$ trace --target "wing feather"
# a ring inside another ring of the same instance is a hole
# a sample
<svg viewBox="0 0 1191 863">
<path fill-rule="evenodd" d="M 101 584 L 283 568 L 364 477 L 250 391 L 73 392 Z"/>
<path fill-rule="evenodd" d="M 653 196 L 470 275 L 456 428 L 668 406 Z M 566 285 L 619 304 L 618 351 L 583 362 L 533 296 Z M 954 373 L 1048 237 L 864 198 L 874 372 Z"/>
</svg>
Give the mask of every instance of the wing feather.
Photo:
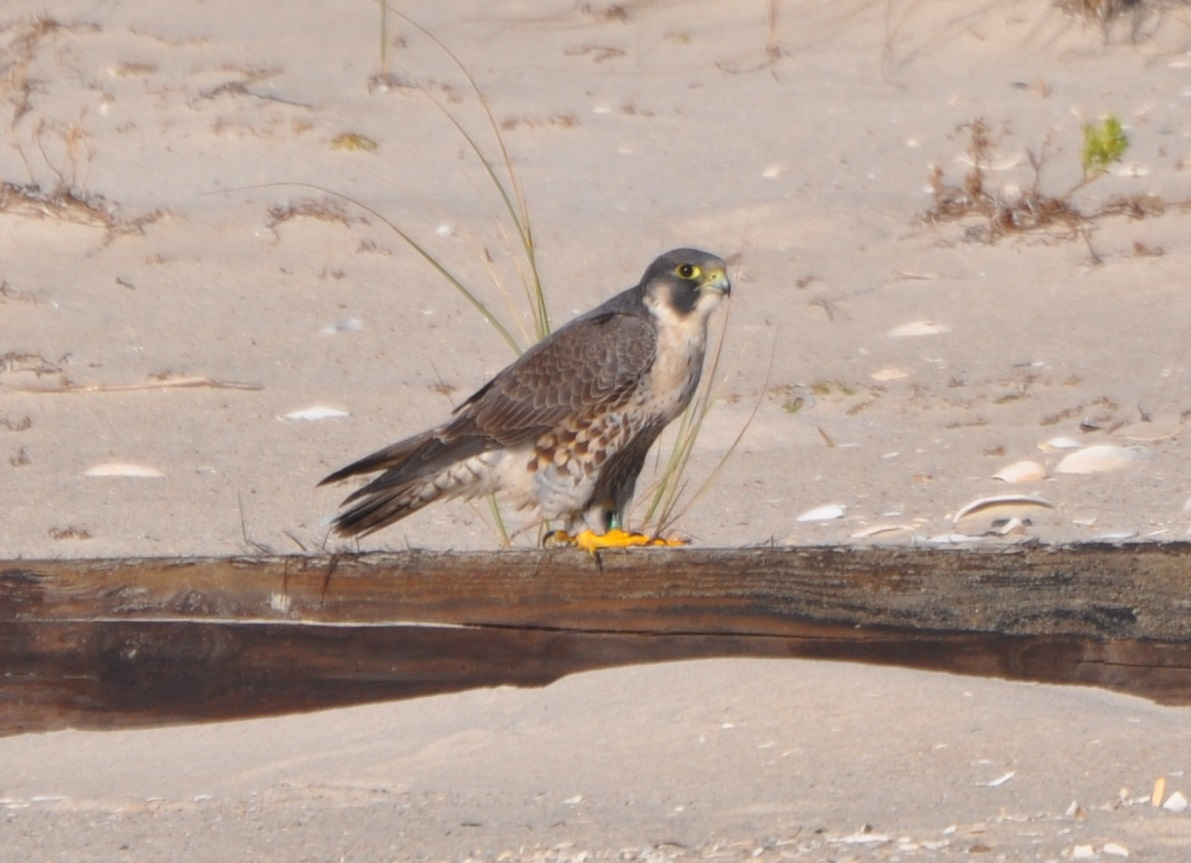
<svg viewBox="0 0 1191 863">
<path fill-rule="evenodd" d="M 520 443 L 568 421 L 602 409 L 614 409 L 626 400 L 652 365 L 656 355 L 657 337 L 652 322 L 636 315 L 609 313 L 576 320 L 538 344 L 497 376 L 458 408 L 446 431 L 453 436 L 486 435 L 503 447 Z"/>
</svg>

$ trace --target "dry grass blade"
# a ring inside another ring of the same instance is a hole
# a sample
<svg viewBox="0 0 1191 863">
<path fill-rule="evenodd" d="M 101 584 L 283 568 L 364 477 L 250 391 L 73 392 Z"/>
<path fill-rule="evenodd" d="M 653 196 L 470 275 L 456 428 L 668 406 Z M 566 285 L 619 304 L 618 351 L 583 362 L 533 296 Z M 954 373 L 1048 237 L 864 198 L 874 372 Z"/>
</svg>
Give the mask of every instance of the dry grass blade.
<svg viewBox="0 0 1191 863">
<path fill-rule="evenodd" d="M 12 387 L 13 391 L 41 394 L 67 394 L 110 393 L 170 389 L 196 388 L 229 389 L 256 391 L 263 390 L 263 385 L 234 381 L 227 381 L 198 376 L 190 376 L 125 384 L 77 384 L 66 382 L 54 387 Z"/>
<path fill-rule="evenodd" d="M 551 332 L 548 310 L 538 268 L 529 210 L 522 186 L 517 177 L 500 128 L 491 110 L 490 104 L 472 75 L 454 52 L 431 32 L 400 12 L 395 12 L 405 21 L 431 40 L 458 68 L 479 100 L 498 146 L 507 177 L 508 186 L 501 178 L 479 144 L 451 111 L 425 87 L 418 85 L 420 90 L 440 109 L 464 139 L 485 169 L 514 225 L 529 268 L 530 283 L 526 285 L 527 298 L 533 311 L 537 338 L 542 339 Z"/>
<path fill-rule="evenodd" d="M 471 290 L 441 261 L 411 235 L 375 208 L 350 196 L 316 184 L 299 181 L 288 181 L 233 188 L 225 191 L 245 191 L 268 188 L 296 187 L 314 190 L 346 202 L 373 216 L 393 232 L 425 261 L 475 308 L 516 353 L 520 354 L 523 348 L 508 328 L 503 325 L 476 293 Z M 306 207 L 296 207 L 291 214 L 287 209 L 287 218 L 311 215 Z M 279 208 L 274 207 L 271 215 Z"/>
<path fill-rule="evenodd" d="M 712 470 L 689 497 L 680 512 L 676 506 L 690 484 L 686 475 L 690 458 L 704 421 L 711 409 L 718 387 L 719 369 L 730 316 L 731 304 L 725 311 L 710 365 L 705 371 L 699 394 L 684 413 L 673 445 L 661 474 L 655 484 L 644 520 L 646 524 L 653 522 L 657 525 L 655 533 L 660 535 L 668 531 L 689 507 L 705 493 L 737 447 L 754 419 L 768 385 L 777 343 L 775 339 L 765 382 L 749 417 L 731 444 Z"/>
<path fill-rule="evenodd" d="M 503 517 L 499 502 L 494 494 L 487 497 L 490 513 L 493 519 L 494 526 L 500 538 L 502 547 L 509 547 L 511 544 L 511 538 Z"/>
</svg>

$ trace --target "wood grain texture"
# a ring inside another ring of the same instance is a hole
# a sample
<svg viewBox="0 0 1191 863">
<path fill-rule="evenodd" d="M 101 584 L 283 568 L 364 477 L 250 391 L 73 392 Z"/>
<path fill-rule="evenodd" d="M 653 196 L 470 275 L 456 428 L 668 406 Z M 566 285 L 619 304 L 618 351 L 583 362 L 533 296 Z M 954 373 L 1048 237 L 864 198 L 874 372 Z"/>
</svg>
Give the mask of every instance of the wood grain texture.
<svg viewBox="0 0 1191 863">
<path fill-rule="evenodd" d="M 653 549 L 603 554 L 598 561 L 582 553 L 523 550 L 464 554 L 419 552 L 323 557 L 18 561 L 0 565 L 0 733 L 35 728 L 140 724 L 269 714 L 504 684 L 539 686 L 576 671 L 644 662 L 715 656 L 800 657 L 858 661 L 1039 681 L 1098 685 L 1170 703 L 1191 703 L 1191 545 L 1141 544 L 1130 546 L 1035 547 L 985 551 L 876 548 Z"/>
</svg>

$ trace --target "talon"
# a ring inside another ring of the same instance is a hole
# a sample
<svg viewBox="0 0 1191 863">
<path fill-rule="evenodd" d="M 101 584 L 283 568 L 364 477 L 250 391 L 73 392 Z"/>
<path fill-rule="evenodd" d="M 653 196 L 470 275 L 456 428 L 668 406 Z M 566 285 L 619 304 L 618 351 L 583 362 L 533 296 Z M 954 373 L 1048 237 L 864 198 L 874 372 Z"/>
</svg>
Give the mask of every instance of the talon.
<svg viewBox="0 0 1191 863">
<path fill-rule="evenodd" d="M 573 547 L 576 543 L 576 539 L 569 534 L 566 530 L 559 529 L 550 531 L 545 534 L 542 539 L 542 547 L 550 549 L 566 547 Z"/>
</svg>

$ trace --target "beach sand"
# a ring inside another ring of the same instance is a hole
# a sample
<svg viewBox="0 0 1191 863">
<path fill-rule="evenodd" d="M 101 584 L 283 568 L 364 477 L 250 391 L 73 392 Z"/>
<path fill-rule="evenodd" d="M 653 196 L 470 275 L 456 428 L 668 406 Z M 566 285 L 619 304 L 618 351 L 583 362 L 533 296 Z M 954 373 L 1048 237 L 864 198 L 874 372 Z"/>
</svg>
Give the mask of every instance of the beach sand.
<svg viewBox="0 0 1191 863">
<path fill-rule="evenodd" d="M 555 325 L 635 283 L 655 255 L 680 245 L 704 248 L 736 261 L 716 390 L 673 527 L 703 548 L 761 543 L 921 543 L 1186 539 L 1191 525 L 1191 465 L 1182 431 L 1191 414 L 1188 278 L 1191 242 L 1191 13 L 1179 8 L 1105 33 L 1043 2 L 879 2 L 763 4 L 514 2 L 400 5 L 463 62 L 492 112 L 531 213 L 537 258 Z M 0 16 L 8 144 L 0 149 L 0 465 L 5 503 L 0 552 L 4 560 L 335 550 L 327 525 L 349 486 L 314 488 L 330 470 L 438 421 L 515 356 L 494 329 L 391 229 L 403 229 L 465 280 L 519 333 L 532 331 L 523 295 L 524 259 L 497 192 L 456 121 L 503 174 L 506 166 L 479 97 L 440 45 L 391 14 L 386 59 L 375 5 L 79 3 L 9 0 Z M 270 720 L 114 733 L 65 732 L 0 739 L 7 856 L 51 860 L 322 860 L 609 855 L 783 859 L 925 859 L 985 852 L 999 860 L 1113 857 L 1120 846 L 1139 859 L 1176 860 L 1191 816 L 1147 804 L 1156 780 L 1191 796 L 1191 713 L 1103 693 L 834 664 L 720 661 L 581 674 L 539 691 L 494 690 Z M 1085 215 L 1126 197 L 1146 209 L 981 242 L 982 218 L 928 225 L 932 168 L 962 186 L 974 120 L 984 120 L 994 138 L 984 182 L 1006 203 L 1036 187 L 1057 199 L 1081 182 L 1082 128 L 1110 114 L 1120 118 L 1131 143 L 1121 162 L 1069 199 Z M 360 543 L 360 548 L 493 549 L 499 541 L 484 502 L 438 504 Z M 1001 511 L 954 519 L 970 501 L 1010 493 L 1047 502 L 1017 507 L 1004 537 Z M 1018 461 L 1036 462 L 1040 478 L 1011 485 L 993 475 Z M 1088 446 L 1092 472 L 1064 473 L 1060 461 Z M 532 521 L 509 512 L 520 545 L 537 541 Z M 799 522 L 800 514 L 831 504 L 840 517 Z"/>
</svg>

